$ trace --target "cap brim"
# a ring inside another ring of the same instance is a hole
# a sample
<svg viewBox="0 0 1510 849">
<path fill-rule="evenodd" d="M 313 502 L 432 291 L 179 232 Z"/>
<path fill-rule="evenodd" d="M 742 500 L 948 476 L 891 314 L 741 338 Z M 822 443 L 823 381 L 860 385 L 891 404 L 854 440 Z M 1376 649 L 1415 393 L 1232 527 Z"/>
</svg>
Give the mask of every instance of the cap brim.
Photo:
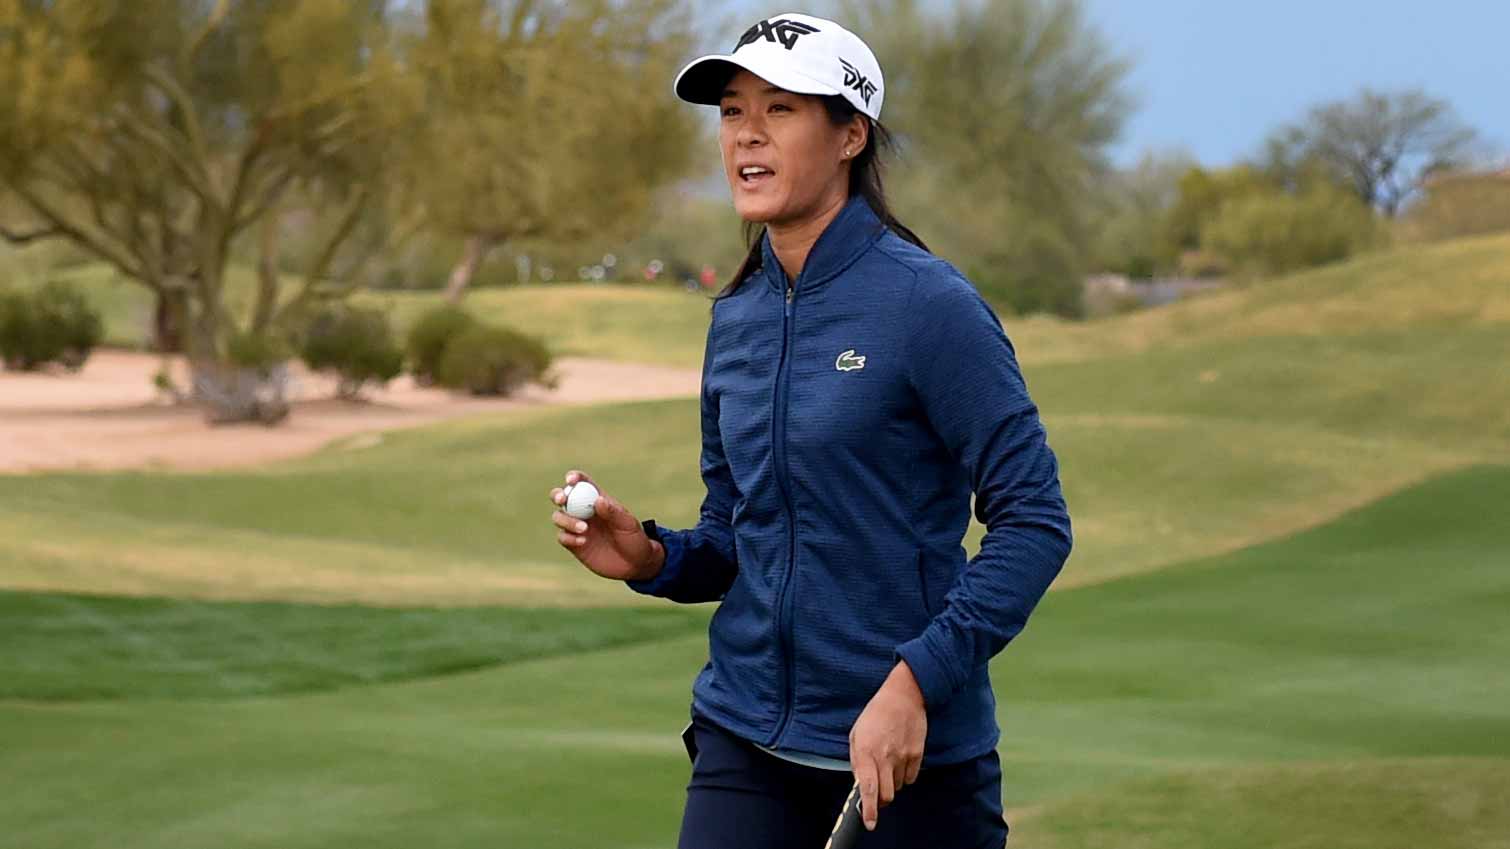
<svg viewBox="0 0 1510 849">
<path fill-rule="evenodd" d="M 690 103 L 702 105 L 719 105 L 728 82 L 737 71 L 742 68 L 780 88 L 797 93 L 817 95 L 842 95 L 838 89 L 812 79 L 787 67 L 760 62 L 758 54 L 750 59 L 738 56 L 715 54 L 704 56 L 694 60 L 684 67 L 675 80 L 674 89 L 679 98 Z"/>
</svg>

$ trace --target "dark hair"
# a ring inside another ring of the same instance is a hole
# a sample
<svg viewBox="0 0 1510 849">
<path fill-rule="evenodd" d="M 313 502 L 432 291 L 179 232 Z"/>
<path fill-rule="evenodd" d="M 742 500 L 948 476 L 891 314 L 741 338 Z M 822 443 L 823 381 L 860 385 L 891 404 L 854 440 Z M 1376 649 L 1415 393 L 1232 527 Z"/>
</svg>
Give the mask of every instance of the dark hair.
<svg viewBox="0 0 1510 849">
<path fill-rule="evenodd" d="M 904 239 L 927 251 L 927 245 L 891 213 L 884 190 L 882 153 L 890 153 L 895 147 L 894 138 L 881 123 L 866 116 L 869 126 L 866 146 L 852 162 L 850 175 L 849 196 L 861 195 L 884 224 Z M 715 297 L 715 301 L 732 295 L 746 277 L 762 265 L 761 243 L 765 233 L 765 227 L 755 222 L 744 222 L 744 237 L 749 249 L 746 257 L 731 279 Z M 859 111 L 841 95 L 819 96 L 834 126 L 846 125 Z"/>
</svg>

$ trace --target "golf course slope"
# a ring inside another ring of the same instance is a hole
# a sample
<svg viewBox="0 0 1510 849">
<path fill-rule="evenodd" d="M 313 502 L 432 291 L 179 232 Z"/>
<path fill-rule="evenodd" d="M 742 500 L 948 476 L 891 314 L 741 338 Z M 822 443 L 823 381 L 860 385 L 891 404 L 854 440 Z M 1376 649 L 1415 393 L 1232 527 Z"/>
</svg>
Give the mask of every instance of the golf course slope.
<svg viewBox="0 0 1510 849">
<path fill-rule="evenodd" d="M 1510 628 L 1510 237 L 1409 247 L 1128 317 L 1082 324 L 1006 319 L 1060 462 L 1077 538 L 1073 558 L 1025 630 L 994 663 L 1013 848 L 1510 849 Z M 678 738 L 693 676 L 706 660 L 706 607 L 676 608 L 588 575 L 555 545 L 546 493 L 569 467 L 584 468 L 638 514 L 685 528 L 701 505 L 695 400 L 516 410 L 337 445 L 304 459 L 235 472 L 0 475 L 0 846 L 50 847 L 663 847 L 673 844 L 688 766 Z M 487 294 L 498 299 L 539 298 L 553 317 L 619 298 L 628 353 L 654 347 L 680 362 L 700 352 L 707 302 L 639 303 L 634 292 L 575 286 L 569 308 L 538 289 Z M 570 325 L 555 344 L 578 345 L 587 325 Z M 679 310 L 659 340 L 655 318 Z"/>
</svg>

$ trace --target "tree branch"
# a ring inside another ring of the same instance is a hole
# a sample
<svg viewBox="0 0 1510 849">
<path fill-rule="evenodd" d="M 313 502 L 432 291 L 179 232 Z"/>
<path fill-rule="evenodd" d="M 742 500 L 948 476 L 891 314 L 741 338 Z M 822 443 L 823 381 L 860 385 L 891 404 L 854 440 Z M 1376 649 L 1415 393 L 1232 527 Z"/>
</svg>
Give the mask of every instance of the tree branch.
<svg viewBox="0 0 1510 849">
<path fill-rule="evenodd" d="M 159 132 L 128 111 L 117 108 L 114 115 L 118 126 L 130 133 L 152 150 L 182 177 L 189 189 L 207 205 L 219 207 L 220 201 L 205 174 L 197 172 L 193 164 L 186 160 L 175 146 Z"/>
<path fill-rule="evenodd" d="M 280 321 L 302 307 L 315 297 L 316 288 L 320 280 L 326 276 L 342 244 L 350 237 L 366 208 L 370 195 L 366 188 L 360 188 L 356 193 L 334 232 L 326 242 L 319 256 L 306 273 L 302 288 L 296 296 L 278 310 L 276 320 Z"/>
<path fill-rule="evenodd" d="M 66 231 L 56 226 L 52 226 L 28 232 L 17 232 L 0 225 L 0 238 L 13 245 L 21 246 L 37 240 L 66 236 Z"/>
<path fill-rule="evenodd" d="M 205 23 L 190 39 L 182 55 L 181 64 L 181 71 L 186 75 L 193 61 L 211 34 L 223 22 L 229 11 L 229 0 L 217 0 L 216 4 L 212 9 Z"/>
<path fill-rule="evenodd" d="M 87 250 L 114 266 L 125 275 L 152 287 L 157 285 L 145 275 L 142 269 L 132 264 L 127 256 L 109 246 L 81 227 L 69 221 L 57 210 L 24 184 L 12 184 L 11 188 L 37 215 L 50 223 L 53 228 L 59 231 L 59 235 L 72 239 Z"/>
</svg>

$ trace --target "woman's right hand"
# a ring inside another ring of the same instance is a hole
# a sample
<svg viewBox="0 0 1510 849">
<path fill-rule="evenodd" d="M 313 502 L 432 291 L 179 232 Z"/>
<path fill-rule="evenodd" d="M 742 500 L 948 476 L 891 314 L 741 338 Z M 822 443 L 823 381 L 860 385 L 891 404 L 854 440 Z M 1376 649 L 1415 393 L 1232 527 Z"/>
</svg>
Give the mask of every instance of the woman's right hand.
<svg viewBox="0 0 1510 849">
<path fill-rule="evenodd" d="M 558 542 L 591 571 L 605 578 L 616 580 L 647 580 L 658 575 L 664 562 L 664 547 L 647 536 L 639 521 L 618 501 L 600 490 L 600 494 L 594 505 L 594 517 L 586 520 L 574 518 L 562 510 L 566 500 L 564 489 L 559 487 L 551 490 L 551 500 L 558 508 L 551 517 L 558 528 Z M 579 470 L 570 470 L 564 478 L 568 485 L 583 481 L 591 482 L 591 477 Z"/>
</svg>

